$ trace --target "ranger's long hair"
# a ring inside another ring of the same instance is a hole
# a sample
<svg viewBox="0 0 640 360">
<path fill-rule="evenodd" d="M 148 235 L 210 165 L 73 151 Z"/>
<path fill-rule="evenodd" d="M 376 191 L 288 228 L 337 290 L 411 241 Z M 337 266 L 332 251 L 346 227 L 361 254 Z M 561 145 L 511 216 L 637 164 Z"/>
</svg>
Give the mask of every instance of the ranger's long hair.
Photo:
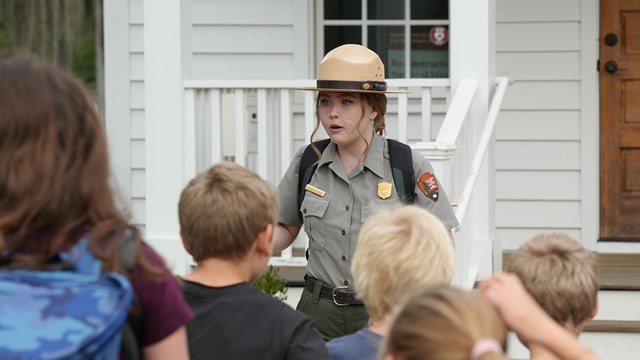
<svg viewBox="0 0 640 360">
<path fill-rule="evenodd" d="M 91 251 L 103 261 L 103 269 L 129 274 L 122 264 L 120 250 L 123 237 L 127 236 L 133 239 L 136 260 L 144 274 L 154 277 L 162 274 L 162 270 L 153 266 L 142 256 L 140 236 L 137 230 L 129 224 L 116 206 L 109 180 L 109 164 L 106 140 L 99 117 L 82 84 L 70 75 L 47 64 L 24 56 L 0 60 L 0 267 L 15 268 L 47 268 L 49 259 L 62 249 L 71 246 L 83 232 L 89 232 Z"/>
</svg>

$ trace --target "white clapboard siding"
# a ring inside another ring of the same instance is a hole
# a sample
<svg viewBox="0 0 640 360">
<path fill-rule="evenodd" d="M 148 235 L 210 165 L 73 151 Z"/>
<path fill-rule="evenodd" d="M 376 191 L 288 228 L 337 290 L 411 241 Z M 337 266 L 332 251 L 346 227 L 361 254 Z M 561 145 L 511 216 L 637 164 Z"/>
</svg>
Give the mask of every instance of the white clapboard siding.
<svg viewBox="0 0 640 360">
<path fill-rule="evenodd" d="M 144 81 L 132 80 L 130 84 L 131 85 L 130 94 L 130 105 L 131 109 L 141 110 L 144 109 L 145 99 L 145 92 Z"/>
<path fill-rule="evenodd" d="M 312 77 L 316 65 L 309 63 L 309 35 L 313 29 L 308 20 L 308 3 L 294 0 L 267 1 L 257 0 L 241 0 L 237 1 L 223 0 L 193 0 L 191 4 L 190 20 L 192 25 L 190 29 L 190 76 L 194 79 L 287 79 Z"/>
<path fill-rule="evenodd" d="M 144 76 L 144 37 L 143 0 L 129 0 L 129 80 L 129 86 L 130 108 L 128 121 L 130 129 L 130 171 L 129 176 L 130 188 L 130 214 L 132 223 L 144 229 L 145 217 L 145 163 L 146 159 L 145 152 L 145 122 L 144 115 L 145 99 Z"/>
<path fill-rule="evenodd" d="M 265 1 L 259 0 L 191 0 L 183 19 L 191 24 L 185 27 L 184 46 L 187 53 L 184 57 L 186 74 L 190 78 L 205 79 L 285 79 L 314 77 L 315 64 L 310 63 L 308 36 L 313 29 L 308 20 L 308 3 L 291 0 Z M 128 32 L 129 119 L 117 121 L 127 121 L 130 130 L 129 169 L 128 179 L 121 179 L 128 182 L 129 208 L 125 209 L 132 217 L 133 223 L 144 229 L 145 215 L 145 146 L 144 11 L 143 0 L 128 0 Z M 301 146 L 306 142 L 303 120 L 292 127 L 296 146 Z M 200 130 L 199 135 L 208 133 Z M 443 117 L 436 114 L 437 120 Z"/>
<path fill-rule="evenodd" d="M 138 24 L 130 24 L 130 33 L 129 39 L 130 53 L 144 53 L 144 28 L 142 23 Z"/>
<path fill-rule="evenodd" d="M 507 76 L 521 81 L 526 80 L 550 80 L 554 81 L 561 80 L 580 80 L 580 53 L 577 51 L 557 52 L 503 52 L 496 54 L 496 66 L 501 69 L 501 75 Z"/>
<path fill-rule="evenodd" d="M 130 109 L 130 117 L 131 121 L 130 126 L 130 135 L 132 140 L 144 140 L 145 136 L 145 113 L 143 109 Z"/>
<path fill-rule="evenodd" d="M 496 150 L 495 166 L 496 170 L 580 170 L 580 149 L 579 142 L 575 141 L 498 141 L 495 146 Z"/>
<path fill-rule="evenodd" d="M 534 1 L 528 0 L 496 0 L 496 18 L 498 22 L 535 22 L 568 21 L 580 21 L 580 0 L 564 0 L 560 1 L 554 0 L 538 0 Z"/>
<path fill-rule="evenodd" d="M 505 250 L 514 249 L 539 232 L 552 231 L 568 232 L 573 237 L 581 240 L 585 203 L 584 194 L 596 189 L 584 189 L 584 155 L 583 137 L 587 129 L 597 128 L 597 124 L 584 123 L 583 100 L 584 66 L 592 66 L 595 70 L 595 64 L 584 64 L 584 35 L 589 32 L 580 25 L 585 23 L 583 17 L 597 16 L 591 6 L 585 7 L 582 0 L 496 0 L 496 73 L 511 77 L 515 82 L 507 92 L 496 127 L 495 164 L 496 234 Z M 597 39 L 593 39 L 593 46 L 597 46 Z M 593 159 L 593 166 L 597 166 L 597 159 Z"/>
<path fill-rule="evenodd" d="M 129 57 L 130 99 L 130 114 L 129 118 L 130 130 L 130 160 L 130 194 L 132 222 L 143 229 L 145 221 L 145 150 L 144 85 L 144 25 L 143 0 L 129 0 Z"/>
<path fill-rule="evenodd" d="M 131 182 L 131 196 L 134 198 L 139 198 L 141 199 L 145 197 L 145 173 L 144 169 L 132 169 Z"/>
<path fill-rule="evenodd" d="M 265 26 L 255 26 L 248 27 L 244 26 L 228 25 L 195 26 L 192 28 L 191 43 L 193 52 L 199 54 L 207 53 L 212 54 L 225 53 L 238 54 L 242 53 L 251 54 L 292 53 L 293 51 L 291 42 L 282 42 L 277 40 L 280 39 L 294 36 L 293 32 L 293 28 L 290 23 L 289 25 Z M 249 49 L 245 48 L 247 43 L 251 43 L 254 45 Z M 228 40 L 233 38 L 233 42 Z"/>
<path fill-rule="evenodd" d="M 234 79 L 273 79 L 275 74 L 282 74 L 281 79 L 292 78 L 293 59 L 290 55 L 282 54 L 239 54 L 194 54 L 192 62 L 192 70 L 194 78 L 211 79 L 226 79 L 231 77 Z"/>
<path fill-rule="evenodd" d="M 557 228 L 561 229 L 568 228 L 580 228 L 580 201 L 555 201 L 500 201 L 496 203 L 496 227 L 544 228 Z"/>
<path fill-rule="evenodd" d="M 496 200 L 580 200 L 581 191 L 580 187 L 574 186 L 579 183 L 580 171 L 524 171 L 504 170 L 496 172 Z"/>
<path fill-rule="evenodd" d="M 130 68 L 129 75 L 131 80 L 144 81 L 144 53 L 130 53 Z"/>
<path fill-rule="evenodd" d="M 135 24 L 142 25 L 143 23 L 143 0 L 129 0 L 129 20 L 130 24 Z"/>
<path fill-rule="evenodd" d="M 293 0 L 282 1 L 246 0 L 192 0 L 192 7 L 191 16 L 193 24 L 198 25 L 221 24 L 238 24 L 263 25 L 267 24 L 276 25 L 290 24 L 292 17 L 300 15 L 294 13 L 292 3 Z"/>
<path fill-rule="evenodd" d="M 580 50 L 580 25 L 578 21 L 572 22 L 550 22 L 542 23 L 538 22 L 516 23 L 498 23 L 496 26 L 496 50 L 499 52 L 508 52 L 521 51 L 525 52 L 536 51 L 575 51 Z"/>
<path fill-rule="evenodd" d="M 580 82 L 576 81 L 548 81 L 534 82 L 520 81 L 516 80 L 505 96 L 502 108 L 504 110 L 559 110 L 580 109 Z"/>
<path fill-rule="evenodd" d="M 145 144 L 144 140 L 131 140 L 131 168 L 140 170 L 145 168 L 145 158 L 146 160 L 145 151 Z"/>
<path fill-rule="evenodd" d="M 576 110 L 543 110 L 537 111 L 515 110 L 502 110 L 499 115 L 498 122 L 499 125 L 496 130 L 495 137 L 497 141 L 504 140 L 572 140 L 576 141 L 580 140 L 580 111 Z"/>
<path fill-rule="evenodd" d="M 136 225 L 141 228 L 143 228 L 145 223 L 144 220 L 146 217 L 146 206 L 144 198 L 139 198 L 135 197 L 131 199 L 131 209 L 132 223 Z"/>
<path fill-rule="evenodd" d="M 514 250 L 539 233 L 548 232 L 563 232 L 576 239 L 581 239 L 581 233 L 580 229 L 574 228 L 559 228 L 537 227 L 520 228 L 516 227 L 501 227 L 496 229 L 495 234 L 496 237 L 500 243 L 504 251 Z"/>
</svg>

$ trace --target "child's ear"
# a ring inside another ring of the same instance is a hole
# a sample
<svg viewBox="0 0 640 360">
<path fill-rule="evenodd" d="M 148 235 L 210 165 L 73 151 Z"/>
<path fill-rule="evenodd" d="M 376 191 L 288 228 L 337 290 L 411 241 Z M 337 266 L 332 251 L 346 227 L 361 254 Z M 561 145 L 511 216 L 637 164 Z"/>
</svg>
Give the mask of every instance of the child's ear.
<svg viewBox="0 0 640 360">
<path fill-rule="evenodd" d="M 257 249 L 260 254 L 266 257 L 270 257 L 272 255 L 273 247 L 272 239 L 273 233 L 273 228 L 274 230 L 273 224 L 269 224 L 257 235 Z"/>
</svg>

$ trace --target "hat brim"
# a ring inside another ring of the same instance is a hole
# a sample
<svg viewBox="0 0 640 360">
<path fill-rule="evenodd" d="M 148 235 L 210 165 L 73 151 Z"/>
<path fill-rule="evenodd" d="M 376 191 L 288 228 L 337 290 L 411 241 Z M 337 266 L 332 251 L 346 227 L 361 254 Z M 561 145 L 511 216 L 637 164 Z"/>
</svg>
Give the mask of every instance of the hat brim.
<svg viewBox="0 0 640 360">
<path fill-rule="evenodd" d="M 368 90 L 343 89 L 331 88 L 292 88 L 293 90 L 314 91 L 322 92 L 345 93 L 360 93 L 383 94 L 409 94 L 409 91 L 395 90 L 376 91 Z"/>
</svg>

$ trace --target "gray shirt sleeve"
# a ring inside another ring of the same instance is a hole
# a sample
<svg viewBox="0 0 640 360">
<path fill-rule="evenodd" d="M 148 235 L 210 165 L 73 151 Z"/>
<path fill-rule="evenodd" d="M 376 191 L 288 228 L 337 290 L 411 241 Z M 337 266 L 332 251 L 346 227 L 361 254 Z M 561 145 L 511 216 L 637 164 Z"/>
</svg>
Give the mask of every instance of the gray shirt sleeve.
<svg viewBox="0 0 640 360">
<path fill-rule="evenodd" d="M 437 179 L 435 173 L 428 160 L 417 151 L 413 151 L 412 154 L 414 170 L 414 175 L 416 182 L 414 191 L 416 195 L 415 200 L 415 204 L 428 210 L 442 221 L 446 228 L 450 230 L 460 224 L 452 208 L 449 200 L 443 188 Z M 437 187 L 434 187 L 434 183 L 429 183 L 431 178 Z M 428 180 L 424 184 L 422 180 Z M 430 191 L 438 189 L 436 192 Z"/>
<path fill-rule="evenodd" d="M 281 180 L 277 188 L 277 193 L 279 205 L 279 222 L 284 224 L 296 226 L 300 227 L 303 224 L 298 205 L 298 188 L 299 168 L 303 152 L 306 146 L 302 146 L 297 152 L 290 164 L 285 174 Z"/>
</svg>

